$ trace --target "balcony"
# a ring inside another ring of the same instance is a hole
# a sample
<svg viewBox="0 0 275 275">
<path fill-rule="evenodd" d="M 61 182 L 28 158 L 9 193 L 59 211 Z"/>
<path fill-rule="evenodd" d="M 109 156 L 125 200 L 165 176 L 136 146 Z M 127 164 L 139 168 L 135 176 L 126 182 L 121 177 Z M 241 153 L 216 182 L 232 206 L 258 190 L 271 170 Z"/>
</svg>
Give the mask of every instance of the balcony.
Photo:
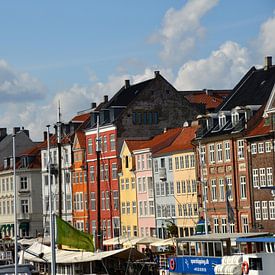
<svg viewBox="0 0 275 275">
<path fill-rule="evenodd" d="M 18 213 L 17 216 L 18 220 L 29 220 L 30 218 L 30 213 Z"/>
<path fill-rule="evenodd" d="M 161 167 L 160 169 L 159 167 L 159 176 L 160 180 L 165 181 L 167 178 L 166 172 L 166 168 L 165 167 Z"/>
</svg>

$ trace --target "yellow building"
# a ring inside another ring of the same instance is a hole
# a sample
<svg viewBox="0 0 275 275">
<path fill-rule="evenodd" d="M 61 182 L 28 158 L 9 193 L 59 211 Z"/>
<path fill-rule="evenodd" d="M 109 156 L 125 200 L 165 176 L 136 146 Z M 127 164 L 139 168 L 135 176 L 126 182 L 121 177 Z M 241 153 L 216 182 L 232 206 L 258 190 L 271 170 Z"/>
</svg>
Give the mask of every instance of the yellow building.
<svg viewBox="0 0 275 275">
<path fill-rule="evenodd" d="M 136 185 L 135 174 L 135 163 L 132 151 L 138 148 L 144 141 L 125 140 L 122 147 L 120 155 L 121 161 L 121 170 L 119 174 L 120 194 L 120 205 L 121 223 L 122 235 L 130 237 L 138 236 L 138 217 Z"/>
</svg>

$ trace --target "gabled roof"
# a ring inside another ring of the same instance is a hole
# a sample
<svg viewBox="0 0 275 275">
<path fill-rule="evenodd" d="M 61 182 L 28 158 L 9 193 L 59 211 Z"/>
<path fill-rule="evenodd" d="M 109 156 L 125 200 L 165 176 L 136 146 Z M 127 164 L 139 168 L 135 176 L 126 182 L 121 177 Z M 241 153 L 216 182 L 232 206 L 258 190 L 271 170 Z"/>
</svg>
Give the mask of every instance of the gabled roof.
<svg viewBox="0 0 275 275">
<path fill-rule="evenodd" d="M 232 94 L 218 109 L 223 111 L 227 110 L 230 111 L 237 106 L 261 105 L 266 103 L 270 95 L 274 85 L 275 81 L 275 66 L 271 66 L 271 67 L 267 69 L 261 68 L 263 69 L 256 69 L 253 66 L 248 72 L 235 87 Z"/>
<path fill-rule="evenodd" d="M 77 140 L 80 146 L 80 148 L 85 148 L 86 145 L 85 134 L 82 130 L 78 130 L 75 132 L 74 143 L 73 147 L 77 146 L 76 145 L 76 142 Z"/>
<path fill-rule="evenodd" d="M 128 87 L 123 86 L 110 100 L 107 105 L 102 108 L 108 108 L 112 106 L 126 106 L 135 98 L 137 94 L 153 81 L 156 78 L 153 78 L 151 79 L 131 85 Z"/>
<path fill-rule="evenodd" d="M 196 132 L 198 128 L 197 124 L 196 126 L 192 126 L 183 128 L 181 132 L 170 145 L 156 152 L 155 155 L 156 156 L 164 154 L 171 153 L 180 152 L 186 150 L 192 150 L 193 148 L 192 141 L 195 137 Z"/>
<path fill-rule="evenodd" d="M 137 150 L 143 147 L 143 146 L 146 141 L 144 140 L 125 140 L 125 144 L 126 143 L 128 148 L 130 152 L 134 152 L 132 151 Z"/>
<path fill-rule="evenodd" d="M 147 148 L 150 149 L 151 152 L 154 153 L 160 150 L 165 147 L 170 145 L 181 132 L 182 128 L 172 128 L 174 129 L 169 129 L 164 132 L 164 133 L 157 135 L 151 139 L 147 141 L 143 141 L 145 142 L 138 148 L 139 149 L 133 150 L 137 153 L 138 150 L 147 149 Z"/>
</svg>

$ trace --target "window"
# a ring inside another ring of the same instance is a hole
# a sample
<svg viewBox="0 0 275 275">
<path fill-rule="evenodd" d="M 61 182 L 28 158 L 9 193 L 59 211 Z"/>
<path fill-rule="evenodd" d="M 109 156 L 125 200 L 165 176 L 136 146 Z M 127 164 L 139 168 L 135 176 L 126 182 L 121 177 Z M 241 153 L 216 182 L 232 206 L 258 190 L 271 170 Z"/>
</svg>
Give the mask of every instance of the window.
<svg viewBox="0 0 275 275">
<path fill-rule="evenodd" d="M 169 171 L 172 171 L 173 169 L 173 165 L 172 158 L 168 158 L 168 163 Z"/>
<path fill-rule="evenodd" d="M 124 190 L 125 188 L 124 182 L 124 178 L 121 178 L 120 182 L 121 180 L 121 190 Z"/>
<path fill-rule="evenodd" d="M 139 216 L 143 216 L 143 202 L 141 201 L 139 201 Z"/>
<path fill-rule="evenodd" d="M 224 181 L 221 177 L 219 180 L 220 197 L 220 201 L 224 201 L 225 199 L 225 192 L 224 185 Z"/>
<path fill-rule="evenodd" d="M 256 154 L 257 152 L 257 144 L 256 143 L 252 143 L 251 146 L 251 154 Z"/>
<path fill-rule="evenodd" d="M 102 150 L 103 152 L 107 152 L 108 151 L 107 142 L 107 136 L 103 136 L 103 146 Z"/>
<path fill-rule="evenodd" d="M 267 182 L 267 186 L 273 186 L 273 178 L 272 167 L 267 167 L 266 170 L 267 178 L 266 176 Z"/>
<path fill-rule="evenodd" d="M 210 163 L 214 163 L 215 161 L 215 149 L 214 144 L 210 144 L 209 147 L 209 155 Z"/>
<path fill-rule="evenodd" d="M 270 152 L 271 152 L 272 146 L 271 147 L 271 142 L 265 142 L 265 149 L 267 153 Z"/>
<path fill-rule="evenodd" d="M 183 216 L 182 205 L 180 204 L 178 204 L 178 216 L 181 216 L 179 217 Z"/>
<path fill-rule="evenodd" d="M 240 179 L 241 199 L 245 199 L 247 198 L 246 189 L 246 178 L 245 176 L 241 176 Z"/>
<path fill-rule="evenodd" d="M 148 214 L 148 206 L 147 201 L 144 201 L 144 215 L 147 216 Z"/>
<path fill-rule="evenodd" d="M 162 216 L 161 211 L 161 206 L 159 205 L 157 205 L 157 217 L 161 217 Z"/>
<path fill-rule="evenodd" d="M 95 177 L 94 166 L 90 166 L 90 179 L 93 183 L 95 181 Z"/>
<path fill-rule="evenodd" d="M 231 116 L 232 121 L 232 125 L 235 126 L 237 125 L 239 120 L 239 116 L 238 112 L 233 112 Z"/>
<path fill-rule="evenodd" d="M 90 201 L 91 199 L 91 210 L 96 210 L 96 203 L 95 192 L 91 192 L 90 197 L 91 195 Z"/>
<path fill-rule="evenodd" d="M 260 175 L 260 186 L 266 186 L 266 181 L 265 168 L 261 168 L 259 169 Z"/>
<path fill-rule="evenodd" d="M 130 213 L 130 203 L 128 200 L 126 203 L 126 212 L 128 216 Z"/>
<path fill-rule="evenodd" d="M 258 143 L 258 153 L 264 153 L 264 143 Z"/>
<path fill-rule="evenodd" d="M 130 185 L 129 182 L 129 178 L 126 178 L 125 181 L 125 189 L 128 190 Z"/>
<path fill-rule="evenodd" d="M 191 193 L 191 185 L 190 180 L 186 180 L 187 189 L 187 193 Z"/>
<path fill-rule="evenodd" d="M 24 200 L 26 199 L 22 200 L 21 201 L 21 211 L 24 215 L 25 214 L 29 213 L 29 204 L 28 200 Z M 4 212 L 3 210 L 3 214 L 6 214 Z"/>
<path fill-rule="evenodd" d="M 135 189 L 135 179 L 133 176 L 131 179 L 131 188 L 134 189 Z"/>
<path fill-rule="evenodd" d="M 192 180 L 192 192 L 195 193 L 197 192 L 197 185 L 196 180 Z"/>
<path fill-rule="evenodd" d="M 221 219 L 222 223 L 222 232 L 220 233 L 227 233 L 227 222 L 226 218 L 223 218 Z"/>
<path fill-rule="evenodd" d="M 222 128 L 226 123 L 226 116 L 223 114 L 222 113 L 219 117 L 219 127 Z"/>
<path fill-rule="evenodd" d="M 158 160 L 156 160 L 155 159 L 154 164 L 155 173 L 158 173 Z"/>
<path fill-rule="evenodd" d="M 237 141 L 238 153 L 238 159 L 244 159 L 244 140 L 239 140 Z"/>
<path fill-rule="evenodd" d="M 110 137 L 110 149 L 111 151 L 115 151 L 116 148 L 115 143 L 115 134 L 111 134 Z"/>
<path fill-rule="evenodd" d="M 132 213 L 135 214 L 136 212 L 136 201 L 132 201 Z"/>
<path fill-rule="evenodd" d="M 262 201 L 262 219 L 264 220 L 268 220 L 268 206 L 267 201 Z"/>
<path fill-rule="evenodd" d="M 195 167 L 195 157 L 193 153 L 191 156 L 190 154 L 190 167 L 193 168 Z"/>
<path fill-rule="evenodd" d="M 20 177 L 20 186 L 21 190 L 27 190 L 28 188 L 28 182 L 27 177 Z M 7 191 L 9 190 L 7 189 L 6 189 Z"/>
<path fill-rule="evenodd" d="M 142 154 L 141 159 L 141 169 L 144 170 L 145 168 L 144 154 L 143 156 Z"/>
<path fill-rule="evenodd" d="M 219 233 L 219 222 L 218 218 L 214 218 L 213 221 L 214 219 L 214 233 Z"/>
<path fill-rule="evenodd" d="M 153 198 L 154 194 L 153 191 L 154 193 L 153 186 L 153 182 L 152 177 L 148 177 L 147 179 L 148 187 L 148 192 L 149 198 Z"/>
<path fill-rule="evenodd" d="M 125 214 L 126 213 L 125 202 L 122 202 L 121 207 L 122 214 Z"/>
<path fill-rule="evenodd" d="M 179 159 L 180 165 L 180 169 L 183 169 L 184 167 L 184 156 L 180 156 Z"/>
<path fill-rule="evenodd" d="M 146 192 L 146 179 L 144 176 L 142 179 L 142 192 Z"/>
<path fill-rule="evenodd" d="M 200 159 L 202 164 L 205 164 L 206 162 L 206 150 L 205 146 L 201 146 L 200 149 Z"/>
<path fill-rule="evenodd" d="M 217 199 L 217 190 L 216 183 L 216 179 L 211 179 L 211 197 L 212 201 L 216 201 Z"/>
<path fill-rule="evenodd" d="M 185 155 L 185 168 L 189 168 L 190 164 L 189 163 L 189 155 Z"/>
<path fill-rule="evenodd" d="M 269 201 L 269 210 L 270 220 L 274 220 L 275 218 L 275 201 L 273 200 L 271 201 Z"/>
<path fill-rule="evenodd" d="M 147 169 L 151 169 L 152 167 L 152 158 L 151 154 L 147 154 Z"/>
<path fill-rule="evenodd" d="M 223 152 L 222 143 L 218 143 L 217 146 L 217 160 L 218 162 L 222 162 L 223 160 Z"/>
<path fill-rule="evenodd" d="M 179 170 L 179 158 L 177 157 L 175 157 L 175 166 L 176 170 Z"/>
<path fill-rule="evenodd" d="M 257 220 L 261 220 L 261 212 L 260 201 L 256 201 L 254 202 L 255 208 L 255 219 Z"/>
<path fill-rule="evenodd" d="M 112 179 L 117 179 L 117 164 L 116 163 L 112 163 Z"/>
<path fill-rule="evenodd" d="M 178 181 L 176 182 L 177 188 L 177 194 L 180 194 L 181 192 L 181 185 L 180 181 Z"/>
<path fill-rule="evenodd" d="M 233 195 L 232 197 L 233 193 L 232 195 L 233 192 L 232 187 L 232 178 L 227 177 L 226 179 L 226 183 L 227 187 L 226 185 L 227 190 L 225 191 L 227 191 L 227 195 L 229 200 L 233 200 Z"/>
<path fill-rule="evenodd" d="M 183 180 L 181 181 L 182 189 L 182 193 L 185 194 L 186 192 L 186 188 L 185 181 Z"/>
<path fill-rule="evenodd" d="M 109 191 L 106 191 L 105 195 L 106 197 L 106 209 L 110 209 L 110 200 Z"/>
<path fill-rule="evenodd" d="M 175 217 L 176 215 L 175 206 L 173 203 L 171 206 L 171 213 L 172 217 Z"/>
<path fill-rule="evenodd" d="M 253 186 L 255 187 L 259 187 L 259 180 L 258 169 L 253 169 L 252 172 L 253 176 L 252 174 L 253 180 Z"/>
<path fill-rule="evenodd" d="M 105 210 L 105 193 L 103 190 L 101 193 L 101 209 L 104 210 Z"/>
<path fill-rule="evenodd" d="M 243 216 L 241 217 L 242 225 L 242 232 L 244 233 L 248 233 L 249 231 L 248 221 L 248 217 L 247 216 Z"/>
<path fill-rule="evenodd" d="M 104 167 L 104 179 L 107 180 L 109 179 L 109 168 L 108 164 L 105 164 Z"/>
<path fill-rule="evenodd" d="M 160 184 L 160 194 L 161 196 L 165 196 L 165 184 L 166 183 L 162 182 Z"/>
<path fill-rule="evenodd" d="M 88 146 L 87 150 L 88 148 L 87 152 L 88 150 L 88 154 L 92 154 L 93 152 L 93 142 L 91 138 L 89 138 L 88 141 L 87 148 Z"/>
<path fill-rule="evenodd" d="M 115 191 L 113 191 L 113 200 L 114 208 L 115 210 L 119 209 L 119 195 L 117 190 Z"/>
</svg>

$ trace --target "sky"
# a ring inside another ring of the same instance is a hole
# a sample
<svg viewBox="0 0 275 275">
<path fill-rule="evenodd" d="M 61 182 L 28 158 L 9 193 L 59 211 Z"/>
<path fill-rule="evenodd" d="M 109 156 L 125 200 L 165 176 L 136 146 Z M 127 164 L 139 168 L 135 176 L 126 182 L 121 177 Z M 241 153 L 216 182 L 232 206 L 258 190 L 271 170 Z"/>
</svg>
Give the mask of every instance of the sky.
<svg viewBox="0 0 275 275">
<path fill-rule="evenodd" d="M 89 108 L 92 102 L 100 103 L 105 95 L 112 96 L 124 85 L 124 79 L 130 79 L 131 84 L 154 77 L 154 71 L 159 70 L 162 75 L 179 90 L 210 89 L 231 89 L 252 66 L 263 67 L 264 56 L 272 56 L 275 61 L 275 0 L 191 0 L 187 1 L 171 0 L 143 0 L 135 1 L 123 0 L 111 1 L 103 0 L 39 1 L 5 0 L 0 2 L 1 15 L 0 20 L 0 128 L 8 128 L 10 133 L 13 127 L 23 127 L 30 130 L 31 138 L 41 141 L 47 124 L 53 125 L 57 118 L 57 106 L 60 101 L 63 122 L 67 122 L 80 111 Z"/>
</svg>

